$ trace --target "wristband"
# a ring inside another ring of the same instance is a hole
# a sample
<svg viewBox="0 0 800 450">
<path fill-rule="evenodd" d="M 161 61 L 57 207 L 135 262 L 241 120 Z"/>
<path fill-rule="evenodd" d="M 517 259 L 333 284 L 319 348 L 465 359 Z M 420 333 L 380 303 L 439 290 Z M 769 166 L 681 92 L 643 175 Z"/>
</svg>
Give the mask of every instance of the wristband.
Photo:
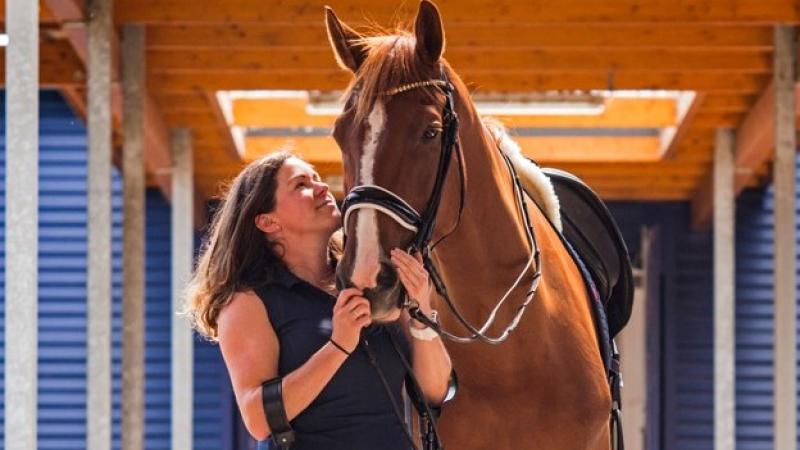
<svg viewBox="0 0 800 450">
<path fill-rule="evenodd" d="M 433 340 L 440 336 L 432 327 L 426 326 L 423 328 L 417 328 L 409 324 L 409 331 L 412 337 L 418 340 L 429 341 Z M 430 319 L 435 323 L 438 323 L 438 314 L 436 310 L 431 311 Z"/>
<path fill-rule="evenodd" d="M 352 355 L 351 354 L 351 352 L 350 352 L 345 349 L 331 338 L 329 338 L 329 342 L 335 347 L 348 356 Z"/>
</svg>

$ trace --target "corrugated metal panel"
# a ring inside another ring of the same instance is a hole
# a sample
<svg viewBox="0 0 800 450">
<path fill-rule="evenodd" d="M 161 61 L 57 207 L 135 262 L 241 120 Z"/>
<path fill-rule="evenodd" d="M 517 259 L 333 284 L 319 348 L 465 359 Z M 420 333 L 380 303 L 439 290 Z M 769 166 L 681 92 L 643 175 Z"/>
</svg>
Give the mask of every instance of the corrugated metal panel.
<svg viewBox="0 0 800 450">
<path fill-rule="evenodd" d="M 773 397 L 772 375 L 773 289 L 773 226 L 771 202 L 771 192 L 763 190 L 750 190 L 743 193 L 737 204 L 736 320 L 736 422 L 737 448 L 741 450 L 763 450 L 772 449 L 773 416 L 772 411 Z"/>
<path fill-rule="evenodd" d="M 86 131 L 57 93 L 48 92 L 41 95 L 40 154 L 39 225 L 39 414 L 38 445 L 40 449 L 85 449 L 85 399 L 86 329 L 86 156 Z"/>
<path fill-rule="evenodd" d="M 40 215 L 40 241 L 39 420 L 39 448 L 65 450 L 86 448 L 86 267 L 88 262 L 86 252 L 86 130 L 57 92 L 43 92 L 41 96 Z M 156 191 L 149 191 L 147 199 L 146 247 L 147 255 L 145 380 L 146 392 L 145 445 L 147 449 L 168 449 L 170 444 L 170 322 L 172 314 L 170 300 L 170 227 L 169 206 Z M 230 412 L 230 393 L 225 391 L 228 381 L 217 347 L 198 343 L 196 365 L 200 367 L 195 383 L 196 401 L 195 449 L 219 449 L 232 440 L 230 430 L 225 430 L 223 417 Z M 112 176 L 113 296 L 112 338 L 113 342 L 113 448 L 120 448 L 121 314 L 122 187 L 119 173 L 115 170 Z M 3 282 L 4 278 L 4 243 L 0 240 L 0 344 L 4 338 Z M 0 164 L 0 237 L 4 234 L 4 164 Z M 0 346 L 0 400 L 3 392 L 3 350 Z M 4 163 L 4 127 L 0 129 L 0 163 Z M 0 414 L 0 449 L 3 444 L 3 414 Z M 0 127 L 5 123 L 2 116 L 4 109 L 0 107 Z M 0 102 L 5 100 L 0 90 Z"/>
<path fill-rule="evenodd" d="M 773 267 L 774 243 L 773 222 L 773 190 L 771 186 L 766 189 L 744 191 L 737 205 L 737 366 L 737 448 L 744 450 L 773 449 L 773 413 Z M 795 161 L 797 182 L 800 187 L 800 156 Z M 800 189 L 796 193 L 796 198 L 800 200 Z M 800 447 L 800 435 L 797 443 Z M 795 298 L 800 300 L 797 292 Z"/>
<path fill-rule="evenodd" d="M 697 233 L 684 229 L 673 230 L 674 272 L 666 294 L 667 314 L 665 318 L 666 358 L 665 436 L 668 448 L 692 450 L 708 449 L 713 447 L 713 314 L 712 233 Z"/>
<path fill-rule="evenodd" d="M 195 450 L 244 450 L 236 445 L 235 426 L 231 416 L 237 408 L 232 390 L 230 379 L 218 345 L 210 342 L 194 333 L 194 377 L 193 445 Z M 199 251 L 201 247 L 200 233 L 195 234 L 195 252 Z"/>
<path fill-rule="evenodd" d="M 632 254 L 638 254 L 641 225 L 658 226 L 661 246 L 662 289 L 660 311 L 660 335 L 660 374 L 656 376 L 663 380 L 660 389 L 650 390 L 649 395 L 659 394 L 659 408 L 649 410 L 648 425 L 658 427 L 660 431 L 649 436 L 661 442 L 655 448 L 694 450 L 713 448 L 713 435 L 712 276 L 712 237 L 710 233 L 691 232 L 688 228 L 689 211 L 686 204 L 671 203 L 649 204 L 616 202 L 610 205 Z"/>
<path fill-rule="evenodd" d="M 662 417 L 663 447 L 670 449 L 707 449 L 713 447 L 713 242 L 711 232 L 695 233 L 687 228 L 688 210 L 682 208 L 678 213 L 649 211 L 645 216 L 654 214 L 664 230 L 663 237 L 665 280 L 664 284 L 665 312 L 662 325 L 665 329 L 663 402 L 664 410 Z M 745 191 L 737 201 L 736 264 L 736 403 L 737 448 L 744 450 L 773 449 L 772 436 L 773 373 L 772 369 L 773 297 L 773 233 L 772 190 L 767 189 Z M 626 239 L 631 235 L 629 224 L 648 220 L 633 204 L 623 208 L 612 209 L 621 223 Z"/>
<path fill-rule="evenodd" d="M 195 450 L 222 450 L 232 448 L 233 436 L 230 418 L 233 396 L 229 387 L 230 382 L 218 347 L 196 337 L 195 341 L 194 382 L 194 427 L 193 434 Z"/>
</svg>

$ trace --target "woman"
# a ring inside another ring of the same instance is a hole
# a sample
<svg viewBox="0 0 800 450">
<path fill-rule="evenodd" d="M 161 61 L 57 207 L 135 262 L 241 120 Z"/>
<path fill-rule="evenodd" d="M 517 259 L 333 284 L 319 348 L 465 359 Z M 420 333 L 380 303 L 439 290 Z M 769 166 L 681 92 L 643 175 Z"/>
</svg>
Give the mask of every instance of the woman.
<svg viewBox="0 0 800 450">
<path fill-rule="evenodd" d="M 197 331 L 218 342 L 230 375 L 241 416 L 250 434 L 260 442 L 272 435 L 265 411 L 283 413 L 294 429 L 295 439 L 292 450 L 319 449 L 410 449 L 410 444 L 396 413 L 406 372 L 397 350 L 410 355 L 410 360 L 425 398 L 434 405 L 443 402 L 452 365 L 440 339 L 409 328 L 421 329 L 425 326 L 399 313 L 387 320 L 393 325 L 372 324 L 369 302 L 358 289 L 350 288 L 337 292 L 334 280 L 337 248 L 335 234 L 341 224 L 341 216 L 331 192 L 309 163 L 283 151 L 251 163 L 236 177 L 215 216 L 188 293 L 187 310 Z M 393 250 L 391 258 L 410 297 L 418 302 L 423 312 L 431 314 L 431 286 L 419 260 L 401 251 Z M 383 373 L 386 386 L 377 372 Z"/>
</svg>

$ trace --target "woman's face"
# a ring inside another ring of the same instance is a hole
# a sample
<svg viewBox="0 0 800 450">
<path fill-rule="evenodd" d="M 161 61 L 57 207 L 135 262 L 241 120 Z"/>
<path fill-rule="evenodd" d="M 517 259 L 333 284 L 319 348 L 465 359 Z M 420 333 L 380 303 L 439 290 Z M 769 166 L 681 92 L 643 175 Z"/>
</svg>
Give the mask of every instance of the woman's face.
<svg viewBox="0 0 800 450">
<path fill-rule="evenodd" d="M 307 163 L 297 158 L 288 158 L 277 173 L 277 181 L 275 210 L 270 215 L 274 216 L 284 234 L 305 234 L 311 232 L 320 232 L 331 233 L 341 226 L 341 215 L 333 195 L 330 191 L 329 186 L 321 181 L 319 174 Z"/>
</svg>

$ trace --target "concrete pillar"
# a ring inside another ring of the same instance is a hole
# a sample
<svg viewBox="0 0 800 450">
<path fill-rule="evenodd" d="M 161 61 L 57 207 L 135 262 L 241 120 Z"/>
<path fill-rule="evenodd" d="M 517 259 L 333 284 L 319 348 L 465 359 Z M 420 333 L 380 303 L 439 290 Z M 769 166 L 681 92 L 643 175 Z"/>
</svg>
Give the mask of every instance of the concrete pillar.
<svg viewBox="0 0 800 450">
<path fill-rule="evenodd" d="M 172 311 L 177 312 L 182 309 L 184 289 L 192 273 L 194 252 L 194 198 L 192 148 L 192 139 L 190 130 L 183 128 L 173 131 L 171 138 L 172 158 L 172 204 L 171 213 L 172 277 Z M 172 368 L 171 372 L 172 416 L 172 450 L 192 450 L 193 388 L 193 352 L 192 331 L 186 319 L 173 313 L 172 328 Z"/>
<path fill-rule="evenodd" d="M 89 147 L 88 152 L 88 214 L 87 233 L 88 245 L 87 288 L 87 450 L 111 450 L 112 380 L 111 357 L 112 280 L 111 253 L 111 164 L 112 142 L 111 93 L 111 41 L 113 37 L 112 0 L 89 0 L 87 4 L 89 17 L 88 28 L 88 75 L 87 114 Z"/>
<path fill-rule="evenodd" d="M 775 283 L 774 290 L 774 415 L 775 430 L 774 449 L 779 450 L 793 450 L 797 448 L 796 340 L 796 215 L 795 159 L 796 153 L 795 98 L 795 67 L 796 61 L 795 35 L 793 26 L 776 26 L 774 32 L 775 36 L 774 68 L 775 104 L 774 218 L 775 251 L 774 256 Z"/>
<path fill-rule="evenodd" d="M 735 211 L 734 170 L 735 158 L 734 131 L 730 129 L 716 129 L 713 172 L 714 192 L 713 202 L 714 282 L 714 450 L 734 450 L 735 446 L 735 252 Z"/>
<path fill-rule="evenodd" d="M 145 74 L 145 40 L 144 27 L 140 25 L 125 25 L 121 53 L 123 101 L 123 130 L 124 134 L 123 157 L 123 333 L 122 380 L 122 450 L 142 450 L 144 434 L 144 363 L 145 249 L 144 230 L 145 216 L 145 176 L 143 158 L 145 138 L 144 122 Z"/>
<path fill-rule="evenodd" d="M 6 129 L 5 277 L 5 308 L 4 449 L 9 450 L 27 450 L 37 448 L 37 324 L 38 300 L 37 296 L 38 270 L 37 258 L 38 248 L 38 192 L 39 38 L 38 22 L 39 16 L 39 2 L 27 0 L 6 0 L 5 23 L 9 43 L 5 50 L 6 114 Z"/>
</svg>

